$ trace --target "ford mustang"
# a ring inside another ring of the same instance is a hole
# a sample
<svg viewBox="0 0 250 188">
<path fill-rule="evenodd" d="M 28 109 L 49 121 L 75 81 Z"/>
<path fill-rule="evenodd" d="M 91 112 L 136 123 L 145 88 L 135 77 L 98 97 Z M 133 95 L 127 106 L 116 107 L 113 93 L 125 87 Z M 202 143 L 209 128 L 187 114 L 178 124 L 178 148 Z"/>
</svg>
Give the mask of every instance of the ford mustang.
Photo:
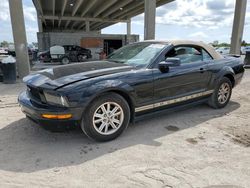
<svg viewBox="0 0 250 188">
<path fill-rule="evenodd" d="M 240 58 L 228 56 L 224 57 L 213 49 L 213 47 L 201 42 L 176 40 L 177 41 L 147 41 L 135 43 L 126 46 L 119 49 L 106 58 L 106 60 L 89 62 L 60 66 L 34 73 L 28 76 L 23 79 L 27 86 L 27 90 L 19 94 L 18 100 L 22 110 L 27 117 L 48 128 L 59 128 L 63 126 L 70 126 L 68 127 L 80 126 L 84 133 L 89 137 L 98 141 L 108 141 L 116 138 L 125 130 L 130 123 L 149 115 L 172 111 L 181 108 L 203 103 L 207 103 L 212 107 L 217 109 L 225 107 L 229 102 L 233 88 L 241 81 L 244 71 L 244 64 Z"/>
</svg>

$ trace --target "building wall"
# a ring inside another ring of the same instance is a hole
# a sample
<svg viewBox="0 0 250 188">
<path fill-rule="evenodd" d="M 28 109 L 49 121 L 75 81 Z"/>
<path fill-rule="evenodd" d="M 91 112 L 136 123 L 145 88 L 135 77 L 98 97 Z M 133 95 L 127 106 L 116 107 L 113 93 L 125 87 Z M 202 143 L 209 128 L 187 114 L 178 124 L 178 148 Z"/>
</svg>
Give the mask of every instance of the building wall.
<svg viewBox="0 0 250 188">
<path fill-rule="evenodd" d="M 124 46 L 127 42 L 127 35 L 117 35 L 101 34 L 97 32 L 85 33 L 75 33 L 49 32 L 39 32 L 37 33 L 38 43 L 38 47 L 39 51 L 41 51 L 48 50 L 51 46 L 58 45 L 81 45 L 81 39 L 90 37 L 94 38 L 107 39 L 113 39 L 122 40 Z M 130 35 L 130 37 L 129 41 L 131 42 L 135 42 L 139 41 L 139 35 Z"/>
</svg>

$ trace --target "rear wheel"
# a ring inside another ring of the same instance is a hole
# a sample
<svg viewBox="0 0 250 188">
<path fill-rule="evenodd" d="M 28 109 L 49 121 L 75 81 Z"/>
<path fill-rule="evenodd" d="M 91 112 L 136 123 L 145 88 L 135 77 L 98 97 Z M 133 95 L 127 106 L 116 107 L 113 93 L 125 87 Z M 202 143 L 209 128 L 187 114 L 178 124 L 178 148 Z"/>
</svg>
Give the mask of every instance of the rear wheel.
<svg viewBox="0 0 250 188">
<path fill-rule="evenodd" d="M 228 103 L 230 99 L 232 91 L 232 85 L 231 81 L 227 77 L 223 77 L 220 81 L 218 85 L 215 89 L 213 94 L 211 96 L 208 103 L 211 107 L 216 108 L 216 109 L 225 107 Z"/>
<path fill-rule="evenodd" d="M 92 102 L 90 106 L 84 114 L 82 122 L 81 127 L 84 133 L 91 138 L 97 141 L 107 141 L 112 140 L 118 137 L 127 127 L 129 123 L 130 117 L 130 111 L 129 106 L 125 99 L 121 96 L 115 93 L 106 93 L 96 99 Z"/>
<path fill-rule="evenodd" d="M 61 63 L 64 65 L 69 64 L 69 62 L 70 62 L 68 57 L 64 57 L 61 59 Z"/>
</svg>

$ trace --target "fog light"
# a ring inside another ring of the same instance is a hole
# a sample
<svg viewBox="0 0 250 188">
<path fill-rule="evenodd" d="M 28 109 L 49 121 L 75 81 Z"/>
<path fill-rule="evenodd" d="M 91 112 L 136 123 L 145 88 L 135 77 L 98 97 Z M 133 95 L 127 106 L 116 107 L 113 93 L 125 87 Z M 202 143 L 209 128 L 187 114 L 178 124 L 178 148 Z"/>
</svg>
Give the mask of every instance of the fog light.
<svg viewBox="0 0 250 188">
<path fill-rule="evenodd" d="M 43 119 L 44 118 L 51 119 L 68 119 L 72 118 L 72 114 L 63 114 L 59 115 L 47 114 L 42 114 Z"/>
</svg>

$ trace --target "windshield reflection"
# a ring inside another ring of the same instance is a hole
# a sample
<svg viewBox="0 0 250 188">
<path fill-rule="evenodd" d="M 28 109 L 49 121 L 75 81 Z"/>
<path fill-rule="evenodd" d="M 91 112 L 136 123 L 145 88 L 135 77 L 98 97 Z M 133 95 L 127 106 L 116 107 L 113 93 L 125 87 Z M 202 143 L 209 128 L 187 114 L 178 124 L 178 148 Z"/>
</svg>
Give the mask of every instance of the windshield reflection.
<svg viewBox="0 0 250 188">
<path fill-rule="evenodd" d="M 149 64 L 166 46 L 166 44 L 158 43 L 146 42 L 142 42 L 140 43 L 136 43 L 128 45 L 119 49 L 108 56 L 107 59 L 109 61 L 113 61 L 113 62 L 126 64 L 132 66 L 145 66 Z"/>
</svg>

